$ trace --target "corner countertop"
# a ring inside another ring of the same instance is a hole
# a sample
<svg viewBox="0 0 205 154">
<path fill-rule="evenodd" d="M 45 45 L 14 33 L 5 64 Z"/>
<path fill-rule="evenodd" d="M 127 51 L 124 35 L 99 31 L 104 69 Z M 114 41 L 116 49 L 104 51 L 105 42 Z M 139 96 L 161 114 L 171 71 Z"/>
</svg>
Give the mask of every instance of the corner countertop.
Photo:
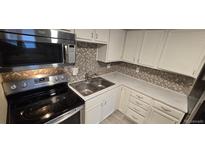
<svg viewBox="0 0 205 154">
<path fill-rule="evenodd" d="M 117 72 L 113 72 L 111 73 L 107 73 L 100 76 L 116 84 L 114 85 L 102 90 L 88 96 L 84 96 L 82 95 L 69 85 L 69 87 L 83 99 L 86 101 L 103 93 L 112 89 L 123 85 L 150 97 L 151 97 L 164 103 L 185 113 L 187 113 L 188 109 L 188 106 L 187 101 L 188 103 L 187 97 L 186 95 L 178 93 L 174 91 L 167 89 L 161 87 L 147 82 L 142 80 L 137 79 L 121 73 Z"/>
</svg>

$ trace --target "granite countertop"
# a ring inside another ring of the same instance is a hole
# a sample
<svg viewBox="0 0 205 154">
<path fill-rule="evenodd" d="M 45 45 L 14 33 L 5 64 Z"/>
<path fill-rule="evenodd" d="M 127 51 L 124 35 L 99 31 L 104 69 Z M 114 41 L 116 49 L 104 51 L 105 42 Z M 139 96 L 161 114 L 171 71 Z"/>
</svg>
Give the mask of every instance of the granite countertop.
<svg viewBox="0 0 205 154">
<path fill-rule="evenodd" d="M 83 99 L 86 101 L 103 93 L 112 89 L 123 85 L 128 87 L 139 92 L 162 102 L 183 112 L 187 113 L 188 109 L 187 98 L 187 96 L 168 89 L 163 88 L 159 86 L 143 81 L 118 72 L 111 72 L 113 73 L 104 74 L 100 76 L 114 83 L 116 84 L 112 86 L 97 92 L 88 96 L 84 96 L 82 95 L 73 88 L 70 85 L 69 87 L 75 92 Z"/>
</svg>

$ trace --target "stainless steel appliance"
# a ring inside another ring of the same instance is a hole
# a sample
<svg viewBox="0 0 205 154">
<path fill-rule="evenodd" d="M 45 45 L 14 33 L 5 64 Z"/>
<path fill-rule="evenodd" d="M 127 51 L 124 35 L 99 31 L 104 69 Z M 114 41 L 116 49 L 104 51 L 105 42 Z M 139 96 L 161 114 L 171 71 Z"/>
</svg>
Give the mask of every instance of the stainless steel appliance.
<svg viewBox="0 0 205 154">
<path fill-rule="evenodd" d="M 75 35 L 71 33 L 67 33 L 62 31 L 57 30 L 35 29 L 12 29 L 6 30 L 1 29 L 0 32 L 0 71 L 2 72 L 14 70 L 15 71 L 31 69 L 42 68 L 50 66 L 57 67 L 66 64 L 71 64 L 75 63 Z"/>
<path fill-rule="evenodd" d="M 57 75 L 44 77 L 40 77 L 27 80 L 11 82 L 7 83 L 3 83 L 3 87 L 8 101 L 7 123 L 16 124 L 34 124 L 49 123 L 47 124 L 56 123 L 60 123 L 77 124 L 84 123 L 84 100 L 83 100 L 69 88 L 67 84 L 67 80 L 65 74 L 61 74 Z"/>
</svg>

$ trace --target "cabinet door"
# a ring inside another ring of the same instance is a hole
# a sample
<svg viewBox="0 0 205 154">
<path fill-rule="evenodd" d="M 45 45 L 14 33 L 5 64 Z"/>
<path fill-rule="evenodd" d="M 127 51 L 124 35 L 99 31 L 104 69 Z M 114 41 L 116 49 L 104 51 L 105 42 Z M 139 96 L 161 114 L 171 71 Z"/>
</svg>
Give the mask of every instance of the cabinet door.
<svg viewBox="0 0 205 154">
<path fill-rule="evenodd" d="M 205 31 L 203 30 L 171 30 L 168 35 L 166 43 L 164 48 L 162 54 L 159 64 L 159 68 L 178 73 L 190 76 L 193 76 L 196 66 L 194 65 L 198 63 L 197 62 L 201 60 L 201 55 L 204 55 L 205 50 Z"/>
<path fill-rule="evenodd" d="M 120 90 L 120 88 L 116 88 L 104 94 L 103 95 L 102 111 L 102 120 L 103 120 L 114 112 L 116 108 L 116 106 L 119 100 Z"/>
<path fill-rule="evenodd" d="M 110 37 L 109 41 L 108 50 L 107 57 L 108 61 L 120 61 L 121 59 L 122 54 L 123 50 L 124 43 L 125 37 L 125 30 L 116 30 L 112 29 L 114 30 L 110 30 Z"/>
<path fill-rule="evenodd" d="M 119 109 L 122 113 L 126 114 L 129 98 L 131 94 L 131 90 L 127 89 L 129 88 L 123 87 L 122 89 L 120 102 Z"/>
<path fill-rule="evenodd" d="M 123 61 L 133 63 L 137 63 L 138 59 L 142 44 L 143 39 L 144 31 L 140 31 L 141 30 L 137 31 L 128 31 L 126 35 L 126 39 L 124 49 L 123 57 Z"/>
<path fill-rule="evenodd" d="M 109 30 L 107 29 L 96 29 L 95 32 L 95 41 L 105 43 L 107 43 L 109 38 Z"/>
<path fill-rule="evenodd" d="M 92 29 L 75 29 L 76 38 L 80 40 L 83 40 L 92 41 L 94 37 L 94 30 Z"/>
<path fill-rule="evenodd" d="M 99 104 L 85 111 L 85 123 L 88 124 L 97 124 L 101 122 L 101 104 Z"/>
<path fill-rule="evenodd" d="M 122 87 L 118 87 L 114 89 L 112 93 L 112 97 L 111 95 L 112 98 L 113 103 L 114 101 L 115 106 L 115 110 L 119 108 L 121 97 L 121 95 Z"/>
<path fill-rule="evenodd" d="M 165 41 L 165 31 L 161 30 L 148 30 L 150 31 L 145 31 L 145 33 L 142 46 L 140 55 L 139 59 L 139 63 L 145 66 L 154 67 L 158 66 L 157 65 L 158 60 L 159 62 L 161 52 L 162 50 L 163 45 Z"/>
<path fill-rule="evenodd" d="M 146 123 L 151 124 L 174 124 L 178 122 L 173 118 L 171 116 L 167 115 L 164 113 L 154 108 L 153 108 L 151 112 L 147 121 L 146 122 Z"/>
<path fill-rule="evenodd" d="M 103 120 L 113 113 L 115 109 L 115 104 L 112 100 L 111 98 L 106 98 L 106 101 L 105 99 L 101 105 L 102 105 L 102 120 Z"/>
</svg>

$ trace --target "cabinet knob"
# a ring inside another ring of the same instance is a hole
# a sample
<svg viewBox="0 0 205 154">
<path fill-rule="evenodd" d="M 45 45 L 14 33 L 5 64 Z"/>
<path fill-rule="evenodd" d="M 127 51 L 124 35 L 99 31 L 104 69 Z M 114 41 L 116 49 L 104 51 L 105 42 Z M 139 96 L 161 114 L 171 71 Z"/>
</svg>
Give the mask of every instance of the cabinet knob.
<svg viewBox="0 0 205 154">
<path fill-rule="evenodd" d="M 18 87 L 14 84 L 12 85 L 11 85 L 10 89 L 13 90 L 14 90 Z"/>
<path fill-rule="evenodd" d="M 26 83 L 28 82 L 23 82 L 22 84 L 22 88 L 26 88 L 28 84 Z"/>
</svg>

